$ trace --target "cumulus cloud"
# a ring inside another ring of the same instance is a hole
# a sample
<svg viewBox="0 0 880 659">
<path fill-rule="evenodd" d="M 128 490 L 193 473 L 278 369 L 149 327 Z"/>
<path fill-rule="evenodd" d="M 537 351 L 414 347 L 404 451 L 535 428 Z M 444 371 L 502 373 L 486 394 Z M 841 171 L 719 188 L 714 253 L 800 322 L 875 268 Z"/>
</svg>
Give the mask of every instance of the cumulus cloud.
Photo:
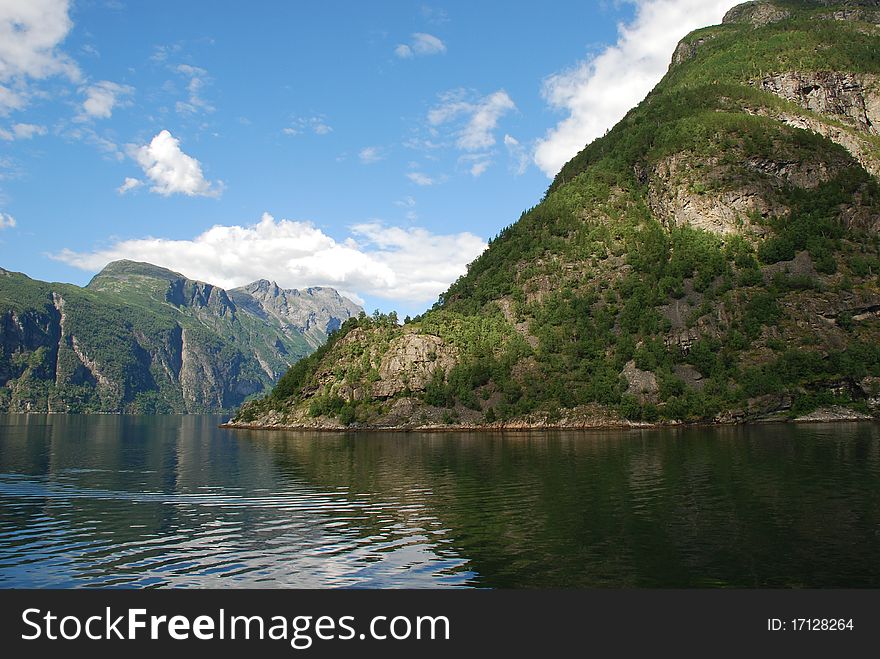
<svg viewBox="0 0 880 659">
<path fill-rule="evenodd" d="M 677 42 L 689 32 L 697 28 L 720 22 L 725 12 L 741 0 L 631 0 L 637 5 L 636 14 L 632 22 L 618 26 L 618 41 L 598 54 L 583 61 L 570 70 L 552 75 L 544 81 L 543 96 L 552 107 L 568 114 L 537 145 L 533 160 L 548 177 L 553 177 L 565 163 L 591 141 L 612 127 L 656 85 L 666 71 Z"/>
<path fill-rule="evenodd" d="M 118 84 L 110 81 L 100 81 L 87 87 L 84 91 L 86 98 L 77 119 L 81 121 L 92 119 L 103 119 L 111 117 L 114 107 L 128 103 L 126 98 L 132 94 L 134 90 L 131 86 Z"/>
<path fill-rule="evenodd" d="M 11 215 L 0 212 L 0 230 L 9 228 L 13 228 L 16 226 L 16 222 L 15 218 Z"/>
<path fill-rule="evenodd" d="M 190 240 L 148 238 L 120 241 L 108 248 L 86 253 L 64 250 L 53 258 L 88 271 L 97 271 L 111 261 L 124 258 L 154 263 L 227 288 L 243 285 L 260 278 L 271 278 L 284 287 L 331 286 L 353 296 L 368 295 L 419 304 L 432 302 L 452 282 L 466 271 L 466 265 L 484 250 L 486 245 L 482 239 L 468 232 L 439 235 L 417 227 L 401 228 L 373 222 L 353 225 L 350 236 L 340 243 L 309 222 L 276 219 L 265 213 L 258 223 L 246 226 L 215 226 Z"/>
<path fill-rule="evenodd" d="M 136 178 L 130 177 L 126 177 L 124 181 L 117 189 L 118 194 L 122 195 L 143 185 L 142 181 Z"/>
<path fill-rule="evenodd" d="M 435 127 L 447 124 L 456 125 L 456 147 L 466 151 L 472 151 L 489 148 L 496 143 L 494 132 L 500 119 L 508 112 L 516 109 L 514 102 L 503 89 L 476 100 L 468 100 L 468 94 L 463 90 L 456 90 L 440 95 L 441 103 L 428 112 L 428 123 Z"/>
<path fill-rule="evenodd" d="M 16 139 L 30 139 L 36 135 L 44 135 L 48 132 L 46 126 L 24 123 L 17 123 L 12 126 L 12 130 L 0 129 L 0 139 L 10 141 Z"/>
<path fill-rule="evenodd" d="M 426 33 L 413 33 L 409 42 L 404 44 L 398 44 L 394 51 L 396 56 L 402 59 L 407 59 L 417 56 L 425 56 L 441 54 L 445 53 L 447 49 L 443 41 L 436 36 Z"/>
<path fill-rule="evenodd" d="M 0 3 L 0 113 L 6 114 L 11 110 L 21 109 L 27 104 L 29 79 L 37 80 L 56 75 L 64 75 L 75 82 L 80 79 L 80 72 L 73 60 L 58 49 L 73 26 L 68 13 L 69 0 L 31 0 L 23 1 L 5 0 Z"/>
<path fill-rule="evenodd" d="M 171 135 L 168 130 L 162 130 L 146 145 L 130 148 L 130 155 L 141 167 L 152 183 L 150 190 L 164 196 L 180 193 L 190 196 L 219 196 L 222 190 L 222 183 L 213 183 L 205 179 L 200 162 L 182 151 L 179 140 Z"/>
</svg>

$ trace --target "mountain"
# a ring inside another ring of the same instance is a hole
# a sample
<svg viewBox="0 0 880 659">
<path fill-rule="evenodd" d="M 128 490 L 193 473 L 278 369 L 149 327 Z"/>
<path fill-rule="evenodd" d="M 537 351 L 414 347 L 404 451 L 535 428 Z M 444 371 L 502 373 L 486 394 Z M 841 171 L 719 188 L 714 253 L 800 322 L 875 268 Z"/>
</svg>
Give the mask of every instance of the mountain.
<svg viewBox="0 0 880 659">
<path fill-rule="evenodd" d="M 118 260 L 97 274 L 86 287 L 37 281 L 24 275 L 0 269 L 0 411 L 135 412 L 206 412 L 233 409 L 250 396 L 270 388 L 289 366 L 324 342 L 330 331 L 363 310 L 331 289 L 283 290 L 265 280 L 231 291 L 150 264 Z"/>
<path fill-rule="evenodd" d="M 652 422 L 870 418 L 880 405 L 880 2 L 775 1 L 746 3 L 731 10 L 720 25 L 695 31 L 678 44 L 664 80 L 607 135 L 591 143 L 561 169 L 541 202 L 501 232 L 427 313 L 402 327 L 383 315 L 347 321 L 323 348 L 292 367 L 269 396 L 242 406 L 232 425 L 323 427 L 551 426 L 582 427 Z"/>
</svg>

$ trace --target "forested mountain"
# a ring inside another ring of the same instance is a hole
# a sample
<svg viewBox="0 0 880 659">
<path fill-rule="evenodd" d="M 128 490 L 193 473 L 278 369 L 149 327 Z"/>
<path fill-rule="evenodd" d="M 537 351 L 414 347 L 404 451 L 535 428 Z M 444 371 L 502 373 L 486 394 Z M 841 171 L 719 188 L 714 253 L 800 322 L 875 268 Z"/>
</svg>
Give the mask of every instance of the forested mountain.
<svg viewBox="0 0 880 659">
<path fill-rule="evenodd" d="M 105 412 L 208 412 L 235 408 L 249 396 L 271 387 L 289 366 L 318 347 L 343 322 L 363 311 L 332 289 L 282 290 L 273 283 L 260 281 L 232 292 L 144 262 L 118 261 L 110 264 L 85 287 L 36 281 L 24 275 L 0 269 L 0 411 Z M 254 292 L 266 289 L 273 295 L 254 297 Z M 274 300 L 285 299 L 283 314 Z"/>
<path fill-rule="evenodd" d="M 880 403 L 880 71 L 880 2 L 775 1 L 746 3 L 731 10 L 720 25 L 694 31 L 678 45 L 664 80 L 606 136 L 591 143 L 561 169 L 541 202 L 500 233 L 428 313 L 402 326 L 383 316 L 349 321 L 317 353 L 293 366 L 269 397 L 245 405 L 233 421 L 240 425 L 406 427 L 453 425 L 535 426 L 556 424 L 576 427 L 642 421 L 734 421 L 760 419 L 859 417 L 876 414 Z"/>
</svg>

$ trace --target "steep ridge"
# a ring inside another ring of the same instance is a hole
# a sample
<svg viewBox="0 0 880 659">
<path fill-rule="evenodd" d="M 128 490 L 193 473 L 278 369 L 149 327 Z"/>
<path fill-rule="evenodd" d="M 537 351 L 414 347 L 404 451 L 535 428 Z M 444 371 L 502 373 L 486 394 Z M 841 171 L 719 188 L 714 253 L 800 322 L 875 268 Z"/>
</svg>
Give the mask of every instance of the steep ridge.
<svg viewBox="0 0 880 659">
<path fill-rule="evenodd" d="M 314 350 L 327 336 L 314 331 L 308 336 L 295 325 L 260 308 L 239 308 L 231 291 L 149 264 L 120 260 L 110 264 L 85 287 L 35 281 L 22 274 L 0 271 L 0 410 L 66 412 L 206 412 L 228 410 L 272 386 L 291 364 Z M 342 297 L 343 302 L 330 310 L 327 323 L 341 323 L 362 310 Z"/>
<path fill-rule="evenodd" d="M 342 428 L 598 426 L 652 422 L 870 418 L 880 406 L 880 211 L 878 111 L 880 64 L 880 2 L 748 2 L 731 10 L 720 25 L 698 30 L 680 42 L 664 80 L 605 137 L 592 142 L 562 168 L 540 203 L 502 231 L 428 312 L 403 327 L 384 316 L 347 321 L 325 347 L 292 367 L 271 395 L 245 405 L 231 422 L 240 426 Z"/>
</svg>

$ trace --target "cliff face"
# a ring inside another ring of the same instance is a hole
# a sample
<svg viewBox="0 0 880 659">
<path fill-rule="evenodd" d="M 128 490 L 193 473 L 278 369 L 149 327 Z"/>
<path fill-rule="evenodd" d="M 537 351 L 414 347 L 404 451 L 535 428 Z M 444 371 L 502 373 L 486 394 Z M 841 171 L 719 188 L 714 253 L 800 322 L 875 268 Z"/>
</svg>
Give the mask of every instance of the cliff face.
<svg viewBox="0 0 880 659">
<path fill-rule="evenodd" d="M 240 405 L 246 398 L 271 386 L 292 363 L 313 351 L 319 341 L 283 319 L 238 307 L 228 291 L 146 263 L 114 262 L 94 278 L 86 288 L 35 281 L 23 275 L 0 270 L 0 411 L 132 412 L 206 412 L 226 410 Z M 325 322 L 333 323 L 331 314 Z"/>
<path fill-rule="evenodd" d="M 723 24 L 699 30 L 680 42 L 666 76 L 647 98 L 605 136 L 593 142 L 564 166 L 540 203 L 503 231 L 428 313 L 403 327 L 384 317 L 348 321 L 327 346 L 289 371 L 272 395 L 244 406 L 234 421 L 244 425 L 342 427 L 485 425 L 511 427 L 556 425 L 575 427 L 660 421 L 739 421 L 761 419 L 865 418 L 878 413 L 880 390 L 880 93 L 880 2 L 780 1 L 746 3 L 728 12 Z"/>
<path fill-rule="evenodd" d="M 276 283 L 265 280 L 259 280 L 246 286 L 231 290 L 229 294 L 239 307 L 244 308 L 261 317 L 275 319 L 284 326 L 303 335 L 312 347 L 316 348 L 325 342 L 330 333 L 337 330 L 345 320 L 357 316 L 363 309 L 331 288 L 321 287 L 313 287 L 302 290 L 280 288 Z"/>
</svg>

